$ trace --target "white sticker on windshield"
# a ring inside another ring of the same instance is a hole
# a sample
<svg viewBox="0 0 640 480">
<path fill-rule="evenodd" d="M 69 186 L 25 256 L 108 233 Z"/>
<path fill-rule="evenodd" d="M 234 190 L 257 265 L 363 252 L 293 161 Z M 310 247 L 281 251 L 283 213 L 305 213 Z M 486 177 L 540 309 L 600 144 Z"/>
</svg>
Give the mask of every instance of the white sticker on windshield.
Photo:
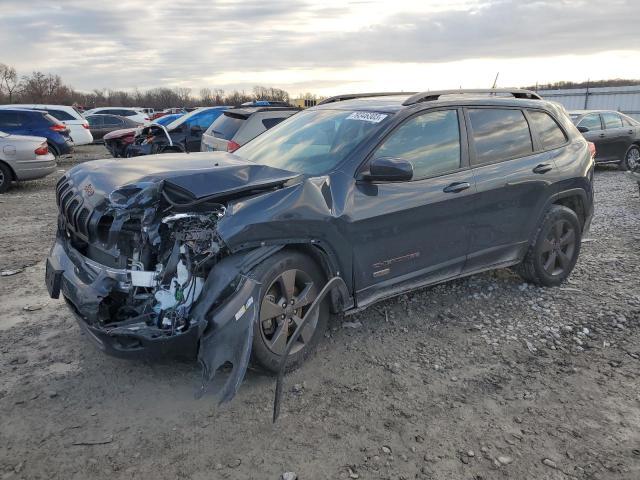
<svg viewBox="0 0 640 480">
<path fill-rule="evenodd" d="M 387 114 L 383 114 L 374 112 L 354 112 L 345 118 L 347 119 L 365 121 L 373 123 L 379 123 L 387 117 Z"/>
</svg>

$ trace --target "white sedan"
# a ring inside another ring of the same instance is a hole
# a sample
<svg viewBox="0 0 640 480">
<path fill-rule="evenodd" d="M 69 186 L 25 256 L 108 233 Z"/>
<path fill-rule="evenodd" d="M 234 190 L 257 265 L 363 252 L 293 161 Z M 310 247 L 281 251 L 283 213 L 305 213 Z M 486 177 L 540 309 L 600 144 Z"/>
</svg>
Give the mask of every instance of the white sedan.
<svg viewBox="0 0 640 480">
<path fill-rule="evenodd" d="M 46 139 L 42 137 L 11 135 L 0 131 L 0 193 L 4 193 L 10 186 L 12 181 L 18 181 L 35 179 L 43 177 L 55 171 L 56 163 L 54 155 L 49 152 Z"/>
</svg>

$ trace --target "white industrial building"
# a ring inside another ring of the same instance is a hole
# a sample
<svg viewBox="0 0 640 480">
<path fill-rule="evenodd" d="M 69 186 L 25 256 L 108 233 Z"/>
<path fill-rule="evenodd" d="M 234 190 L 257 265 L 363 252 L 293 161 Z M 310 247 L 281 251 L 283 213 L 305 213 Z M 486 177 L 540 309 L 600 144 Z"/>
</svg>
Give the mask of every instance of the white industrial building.
<svg viewBox="0 0 640 480">
<path fill-rule="evenodd" d="M 560 103 L 568 110 L 598 109 L 615 110 L 626 114 L 640 121 L 640 85 L 634 85 L 632 86 L 586 88 L 562 89 L 545 90 L 541 89 L 537 91 L 543 98 Z"/>
</svg>

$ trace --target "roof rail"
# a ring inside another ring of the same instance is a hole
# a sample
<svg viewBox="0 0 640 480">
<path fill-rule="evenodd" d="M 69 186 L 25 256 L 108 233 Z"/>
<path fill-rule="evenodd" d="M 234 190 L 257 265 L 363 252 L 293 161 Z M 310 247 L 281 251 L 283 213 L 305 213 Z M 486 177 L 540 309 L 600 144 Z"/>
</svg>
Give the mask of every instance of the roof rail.
<svg viewBox="0 0 640 480">
<path fill-rule="evenodd" d="M 468 89 L 450 90 L 428 91 L 417 93 L 408 98 L 402 105 L 407 106 L 422 102 L 438 100 L 440 96 L 449 95 L 472 94 L 491 94 L 495 95 L 500 94 L 509 94 L 518 99 L 530 99 L 541 100 L 542 98 L 536 93 L 530 90 L 506 88 L 501 88 L 497 89 Z"/>
<path fill-rule="evenodd" d="M 320 105 L 361 98 L 365 98 L 383 96 L 408 95 L 412 95 L 417 92 L 376 92 L 374 93 L 370 93 L 348 94 L 339 95 L 327 98 L 317 104 Z"/>
</svg>

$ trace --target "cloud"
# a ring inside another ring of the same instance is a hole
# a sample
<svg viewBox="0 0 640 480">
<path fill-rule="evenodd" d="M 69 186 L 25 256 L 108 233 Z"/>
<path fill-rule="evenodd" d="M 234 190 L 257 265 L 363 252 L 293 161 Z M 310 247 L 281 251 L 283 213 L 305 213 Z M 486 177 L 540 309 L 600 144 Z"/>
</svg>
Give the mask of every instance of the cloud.
<svg viewBox="0 0 640 480">
<path fill-rule="evenodd" d="M 256 1 L 154 0 L 123 0 L 108 3 L 71 0 L 54 4 L 48 0 L 19 1 L 3 0 L 0 21 L 0 43 L 3 47 L 2 62 L 13 65 L 23 73 L 40 70 L 57 73 L 77 88 L 87 89 L 100 87 L 123 88 L 181 85 L 199 87 L 218 80 L 223 85 L 241 87 L 257 83 L 246 74 L 258 72 L 290 72 L 294 88 L 314 89 L 314 72 L 324 72 L 316 83 L 318 87 L 346 82 L 340 72 L 376 64 L 436 64 L 483 58 L 512 59 L 550 57 L 573 54 L 592 54 L 612 50 L 639 51 L 637 27 L 626 19 L 636 6 L 633 0 L 613 0 L 608 2 L 562 1 L 479 0 L 464 2 L 413 2 L 397 0 L 392 10 L 384 0 L 365 2 Z M 336 79 L 326 78 L 328 70 L 336 72 Z M 306 72 L 303 79 L 295 75 L 302 69 Z M 361 79 L 354 78 L 349 81 L 356 85 Z"/>
</svg>

